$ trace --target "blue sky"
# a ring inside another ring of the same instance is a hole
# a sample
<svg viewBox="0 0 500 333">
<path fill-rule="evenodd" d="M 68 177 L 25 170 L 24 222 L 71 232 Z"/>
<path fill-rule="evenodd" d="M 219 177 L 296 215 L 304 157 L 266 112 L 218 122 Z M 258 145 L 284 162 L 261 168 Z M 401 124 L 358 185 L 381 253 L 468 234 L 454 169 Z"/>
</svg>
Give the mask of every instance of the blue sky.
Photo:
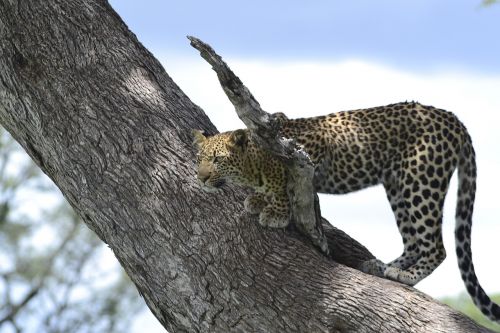
<svg viewBox="0 0 500 333">
<path fill-rule="evenodd" d="M 221 54 L 227 56 L 290 60 L 305 59 L 315 60 L 357 58 L 390 64 L 408 70 L 430 70 L 446 67 L 500 73 L 500 5 L 485 7 L 481 6 L 480 0 L 425 0 L 411 1 L 389 0 L 374 0 L 339 1 L 325 0 L 305 1 L 301 0 L 209 1 L 164 1 L 160 0 L 138 1 L 112 0 L 111 4 L 144 44 L 155 53 L 174 53 L 182 55 L 192 54 L 184 36 L 189 34 L 197 36 L 214 46 Z"/>
</svg>

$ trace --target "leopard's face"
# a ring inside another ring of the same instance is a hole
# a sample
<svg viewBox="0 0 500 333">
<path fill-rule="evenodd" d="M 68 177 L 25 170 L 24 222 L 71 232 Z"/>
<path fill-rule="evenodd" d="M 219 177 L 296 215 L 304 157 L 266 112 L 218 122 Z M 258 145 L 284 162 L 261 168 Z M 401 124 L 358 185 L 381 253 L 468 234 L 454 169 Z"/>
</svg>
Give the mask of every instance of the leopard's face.
<svg viewBox="0 0 500 333">
<path fill-rule="evenodd" d="M 216 190 L 225 184 L 227 180 L 235 180 L 241 177 L 242 173 L 242 167 L 246 153 L 247 137 L 246 131 L 242 130 L 218 134 L 210 137 L 205 137 L 200 131 L 193 131 L 194 141 L 198 149 L 197 159 L 198 167 L 198 179 L 205 190 L 212 191 Z"/>
</svg>

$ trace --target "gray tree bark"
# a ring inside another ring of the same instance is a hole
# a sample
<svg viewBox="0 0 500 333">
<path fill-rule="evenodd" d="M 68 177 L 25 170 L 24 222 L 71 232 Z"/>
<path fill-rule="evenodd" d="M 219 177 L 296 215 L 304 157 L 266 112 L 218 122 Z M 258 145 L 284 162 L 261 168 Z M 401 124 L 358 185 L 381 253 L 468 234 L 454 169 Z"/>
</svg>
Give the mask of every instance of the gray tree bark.
<svg viewBox="0 0 500 333">
<path fill-rule="evenodd" d="M 105 0 L 65 0 L 27 1 L 0 0 L 0 121 L 45 173 L 51 178 L 84 221 L 111 248 L 157 318 L 171 332 L 488 332 L 456 312 L 412 288 L 364 274 L 352 268 L 372 256 L 359 244 L 325 222 L 324 227 L 333 257 L 323 256 L 306 238 L 295 232 L 265 229 L 259 226 L 255 218 L 240 214 L 243 210 L 244 190 L 231 187 L 216 195 L 201 191 L 195 180 L 195 157 L 189 130 L 196 127 L 213 134 L 216 130 L 202 110 L 191 102 L 171 79 L 159 63 L 139 42 Z"/>
</svg>

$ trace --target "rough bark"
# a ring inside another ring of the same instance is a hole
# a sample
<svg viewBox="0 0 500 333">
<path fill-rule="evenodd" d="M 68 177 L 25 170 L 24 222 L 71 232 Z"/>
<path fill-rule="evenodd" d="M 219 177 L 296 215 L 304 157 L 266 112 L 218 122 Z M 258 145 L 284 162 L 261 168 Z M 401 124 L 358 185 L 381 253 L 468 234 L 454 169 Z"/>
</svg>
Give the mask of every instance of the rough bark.
<svg viewBox="0 0 500 333">
<path fill-rule="evenodd" d="M 194 150 L 191 145 L 190 128 L 201 128 L 212 134 L 216 131 L 202 110 L 191 102 L 170 78 L 160 64 L 138 41 L 108 4 L 102 0 L 70 0 L 24 1 L 0 0 L 0 121 L 55 184 L 89 227 L 109 245 L 159 321 L 172 332 L 487 332 L 459 314 L 410 287 L 367 275 L 325 257 L 298 233 L 264 229 L 250 216 L 242 214 L 243 190 L 229 187 L 216 195 L 201 191 L 195 180 Z M 352 239 L 328 225 L 324 225 L 333 259 L 354 267 L 371 255 Z"/>
</svg>

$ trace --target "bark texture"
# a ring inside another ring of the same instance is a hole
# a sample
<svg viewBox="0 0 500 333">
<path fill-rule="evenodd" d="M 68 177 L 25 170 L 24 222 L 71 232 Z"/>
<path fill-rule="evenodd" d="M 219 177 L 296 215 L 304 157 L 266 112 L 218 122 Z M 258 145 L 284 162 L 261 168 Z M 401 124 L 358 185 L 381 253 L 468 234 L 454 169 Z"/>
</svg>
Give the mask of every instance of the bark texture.
<svg viewBox="0 0 500 333">
<path fill-rule="evenodd" d="M 171 332 L 487 332 L 464 317 L 412 288 L 367 275 L 325 257 L 299 233 L 264 229 L 250 216 L 242 215 L 244 192 L 228 186 L 223 193 L 209 194 L 201 191 L 195 180 L 195 158 L 190 129 L 199 128 L 211 133 L 217 131 L 202 110 L 191 102 L 170 78 L 160 64 L 141 44 L 104 0 L 66 0 L 26 1 L 0 0 L 0 122 L 16 139 L 39 166 L 54 182 L 89 227 L 110 246 L 157 318 Z M 323 224 L 334 260 L 354 267 L 371 256 L 361 245 L 327 224 Z"/>
</svg>

